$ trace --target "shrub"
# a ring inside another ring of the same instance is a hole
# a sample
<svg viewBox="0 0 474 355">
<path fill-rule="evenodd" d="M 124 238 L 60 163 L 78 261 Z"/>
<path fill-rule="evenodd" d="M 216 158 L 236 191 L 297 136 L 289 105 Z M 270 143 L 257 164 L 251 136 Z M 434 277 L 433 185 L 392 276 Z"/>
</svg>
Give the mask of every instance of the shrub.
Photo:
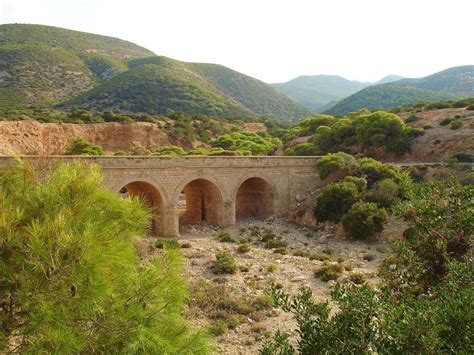
<svg viewBox="0 0 474 355">
<path fill-rule="evenodd" d="M 278 265 L 273 263 L 269 263 L 266 267 L 266 271 L 269 273 L 273 273 L 278 267 Z"/>
<path fill-rule="evenodd" d="M 66 147 L 65 154 L 68 155 L 104 155 L 103 149 L 99 146 L 91 143 L 83 139 L 75 139 Z"/>
<path fill-rule="evenodd" d="M 211 268 L 214 274 L 235 274 L 237 270 L 237 265 L 233 256 L 230 254 L 226 252 L 221 252 L 216 254 L 216 260 L 212 266 Z"/>
<path fill-rule="evenodd" d="M 459 120 L 456 120 L 452 122 L 450 128 L 452 130 L 456 130 L 462 127 L 463 126 L 463 122 Z"/>
<path fill-rule="evenodd" d="M 406 199 L 394 208 L 399 216 L 411 225 L 402 238 L 395 246 L 395 254 L 385 260 L 384 265 L 397 264 L 391 274 L 381 269 L 382 279 L 376 290 L 367 285 L 337 284 L 331 293 L 331 302 L 317 303 L 313 300 L 310 289 L 302 289 L 297 297 L 292 299 L 283 291 L 276 288 L 272 289 L 275 305 L 292 314 L 298 325 L 298 337 L 295 349 L 287 337 L 278 331 L 272 340 L 267 341 L 261 350 L 261 354 L 286 354 L 361 353 L 368 349 L 374 353 L 384 354 L 401 353 L 472 353 L 474 334 L 471 330 L 474 301 L 474 290 L 472 283 L 474 273 L 470 256 L 474 222 L 472 217 L 474 186 L 460 186 L 454 179 L 449 181 L 435 181 L 428 184 L 415 184 L 404 177 L 402 181 Z"/>
<path fill-rule="evenodd" d="M 273 252 L 277 254 L 285 255 L 289 252 L 288 251 L 286 247 L 278 247 L 274 249 L 273 248 Z"/>
<path fill-rule="evenodd" d="M 123 151 L 118 151 L 113 154 L 115 156 L 127 156 L 128 154 L 127 152 Z"/>
<path fill-rule="evenodd" d="M 331 255 L 328 254 L 323 252 L 313 252 L 308 256 L 309 260 L 327 261 L 331 260 Z"/>
<path fill-rule="evenodd" d="M 332 263 L 324 262 L 320 267 L 315 270 L 315 277 L 319 278 L 324 282 L 326 282 L 330 280 L 335 280 L 339 278 L 342 274 L 342 266 L 337 263 Z"/>
<path fill-rule="evenodd" d="M 466 110 L 470 110 L 473 111 L 474 109 L 474 103 L 473 105 L 469 105 L 466 109 Z"/>
<path fill-rule="evenodd" d="M 192 330 L 181 318 L 185 302 L 186 289 L 181 276 L 181 258 L 178 250 L 167 250 L 158 257 L 148 261 L 138 259 L 134 243 L 137 237 L 145 235 L 151 216 L 138 199 L 122 199 L 117 195 L 100 187 L 102 178 L 98 167 L 79 163 L 57 165 L 45 176 L 39 177 L 32 167 L 22 161 L 7 168 L 3 167 L 0 172 L 0 288 L 0 353 L 8 353 L 13 349 L 7 344 L 14 342 L 15 351 L 22 353 L 175 353 L 186 347 L 204 354 L 208 350 L 203 335 Z"/>
<path fill-rule="evenodd" d="M 439 124 L 442 126 L 446 126 L 450 124 L 453 120 L 452 118 L 444 118 Z"/>
<path fill-rule="evenodd" d="M 387 214 L 385 210 L 380 208 L 375 203 L 359 202 L 354 204 L 350 210 L 342 219 L 342 224 L 345 232 L 351 237 L 355 239 L 366 239 L 375 234 L 382 231 L 386 222 Z"/>
<path fill-rule="evenodd" d="M 246 243 L 242 243 L 244 244 L 240 244 L 237 249 L 238 252 L 243 254 L 244 253 L 250 252 L 251 248 L 250 244 Z"/>
<path fill-rule="evenodd" d="M 349 276 L 350 281 L 354 283 L 354 284 L 361 285 L 367 282 L 368 278 L 367 277 L 364 273 L 360 272 L 351 272 Z"/>
<path fill-rule="evenodd" d="M 346 171 L 347 175 L 354 171 L 357 165 L 356 159 L 352 156 L 343 152 L 339 152 L 337 153 L 330 153 L 323 157 L 317 161 L 316 165 L 320 178 L 324 179 L 331 174 L 342 170 Z"/>
<path fill-rule="evenodd" d="M 392 179 L 384 179 L 375 183 L 373 187 L 369 190 L 365 196 L 365 199 L 369 202 L 377 203 L 378 206 L 387 208 L 393 205 L 398 202 L 399 198 L 399 188 L 396 182 Z"/>
<path fill-rule="evenodd" d="M 374 159 L 365 157 L 358 159 L 358 170 L 357 172 L 359 176 L 364 176 L 367 181 L 369 187 L 373 185 L 377 181 L 388 178 L 398 181 L 400 177 L 400 169 L 390 164 L 384 164 Z"/>
<path fill-rule="evenodd" d="M 160 147 L 153 152 L 152 155 L 157 156 L 170 156 L 174 157 L 186 155 L 186 151 L 182 148 L 178 146 L 172 145 L 168 145 Z"/>
<path fill-rule="evenodd" d="M 252 305 L 256 310 L 260 310 L 271 309 L 273 305 L 273 300 L 272 296 L 267 294 L 262 294 L 264 295 L 261 295 L 256 298 L 255 299 Z"/>
<path fill-rule="evenodd" d="M 327 220 L 335 222 L 339 222 L 342 217 L 359 198 L 359 193 L 353 184 L 341 183 L 334 183 L 326 186 L 316 200 L 316 204 L 314 210 L 314 214 L 317 219 L 322 222 Z"/>
<path fill-rule="evenodd" d="M 367 180 L 363 178 L 352 176 L 346 176 L 344 179 L 344 183 L 347 184 L 351 184 L 355 186 L 357 190 L 357 191 L 362 192 L 366 190 L 367 186 Z"/>
<path fill-rule="evenodd" d="M 474 230 L 473 205 L 474 185 L 470 184 L 463 186 L 452 177 L 449 181 L 435 181 L 425 184 L 416 184 L 407 179 L 403 181 L 406 199 L 394 207 L 395 215 L 409 223 L 410 227 L 397 247 L 400 255 L 400 261 L 411 271 L 406 275 L 396 275 L 397 279 L 406 285 L 414 282 L 427 286 L 439 283 L 448 272 L 450 262 L 462 259 L 471 249 Z"/>
<path fill-rule="evenodd" d="M 229 233 L 222 230 L 220 230 L 217 235 L 217 239 L 219 242 L 228 243 L 235 243 L 235 239 L 232 238 Z"/>
<path fill-rule="evenodd" d="M 285 247 L 289 244 L 288 243 L 280 238 L 274 238 L 276 239 L 271 239 L 266 242 L 265 244 L 265 248 L 268 249 L 272 249 Z"/>
<path fill-rule="evenodd" d="M 293 256 L 306 257 L 308 254 L 305 250 L 300 248 L 301 249 L 295 249 L 292 253 Z"/>
</svg>

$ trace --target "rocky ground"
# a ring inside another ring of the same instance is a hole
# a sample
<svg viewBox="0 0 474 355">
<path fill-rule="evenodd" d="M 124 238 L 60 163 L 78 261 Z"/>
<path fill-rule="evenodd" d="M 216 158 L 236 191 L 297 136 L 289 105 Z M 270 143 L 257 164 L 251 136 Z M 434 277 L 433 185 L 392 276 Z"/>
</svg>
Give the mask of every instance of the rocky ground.
<svg viewBox="0 0 474 355">
<path fill-rule="evenodd" d="M 334 281 L 324 282 L 313 274 L 323 263 L 341 266 L 341 275 L 336 279 L 340 282 L 350 282 L 351 274 L 366 277 L 368 282 L 373 283 L 377 282 L 376 269 L 390 251 L 389 242 L 360 242 L 344 240 L 332 225 L 316 231 L 286 223 L 281 220 L 274 219 L 270 221 L 246 221 L 224 230 L 219 230 L 208 227 L 193 227 L 183 232 L 179 242 L 185 261 L 185 274 L 190 283 L 191 297 L 186 317 L 198 325 L 208 327 L 215 336 L 215 347 L 220 354 L 253 354 L 258 352 L 264 338 L 279 329 L 295 337 L 295 325 L 290 316 L 272 307 L 271 300 L 267 293 L 272 283 L 292 294 L 296 293 L 300 287 L 309 287 L 313 292 L 314 297 L 319 300 L 328 300 Z M 235 258 L 238 268 L 235 274 L 215 274 L 212 270 L 216 257 L 216 253 L 227 251 Z M 266 238 L 278 242 L 274 245 L 287 245 L 272 249 L 261 240 Z M 247 252 L 241 252 L 248 247 Z M 240 247 L 244 243 L 247 247 Z"/>
</svg>

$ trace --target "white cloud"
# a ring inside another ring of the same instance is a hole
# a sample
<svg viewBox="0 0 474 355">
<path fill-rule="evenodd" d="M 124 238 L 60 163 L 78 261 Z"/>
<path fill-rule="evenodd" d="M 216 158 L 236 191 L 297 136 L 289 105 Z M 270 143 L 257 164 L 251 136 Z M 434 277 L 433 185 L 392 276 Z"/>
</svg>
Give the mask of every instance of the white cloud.
<svg viewBox="0 0 474 355">
<path fill-rule="evenodd" d="M 268 82 L 284 81 L 302 74 L 338 74 L 354 80 L 373 81 L 387 74 L 396 74 L 415 77 L 422 76 L 453 66 L 474 63 L 472 47 L 472 18 L 474 4 L 472 0 L 429 1 L 419 0 L 291 0 L 199 0 L 114 0 L 93 1 L 89 0 L 0 0 L 0 23 L 39 23 L 113 36 L 134 42 L 160 54 L 183 60 L 219 63 Z"/>
</svg>

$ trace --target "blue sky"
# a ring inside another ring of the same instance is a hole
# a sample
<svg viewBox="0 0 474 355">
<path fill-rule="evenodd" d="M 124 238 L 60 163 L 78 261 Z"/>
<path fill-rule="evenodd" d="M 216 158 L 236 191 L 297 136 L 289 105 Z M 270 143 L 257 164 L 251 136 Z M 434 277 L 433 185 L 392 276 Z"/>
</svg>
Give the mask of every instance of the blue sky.
<svg viewBox="0 0 474 355">
<path fill-rule="evenodd" d="M 276 0 L 166 0 L 0 0 L 0 23 L 32 23 L 56 26 L 117 37 L 131 41 L 159 54 L 186 61 L 218 63 L 268 82 L 281 82 L 300 75 L 327 74 L 341 75 L 353 80 L 375 81 L 388 74 L 396 74 L 411 77 L 421 77 L 452 66 L 474 64 L 472 17 L 474 13 L 474 0 L 468 0 L 294 0 L 290 1 Z"/>
</svg>

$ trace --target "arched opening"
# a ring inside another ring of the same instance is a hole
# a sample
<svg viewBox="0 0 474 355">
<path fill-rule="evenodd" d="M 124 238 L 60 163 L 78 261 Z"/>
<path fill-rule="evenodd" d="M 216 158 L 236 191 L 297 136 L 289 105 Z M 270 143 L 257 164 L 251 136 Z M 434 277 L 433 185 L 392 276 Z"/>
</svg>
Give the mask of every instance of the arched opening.
<svg viewBox="0 0 474 355">
<path fill-rule="evenodd" d="M 259 218 L 264 219 L 270 217 L 274 212 L 274 198 L 272 188 L 268 182 L 261 178 L 253 177 L 244 181 L 239 188 L 236 197 L 236 219 L 240 220 L 248 218 Z"/>
<path fill-rule="evenodd" d="M 162 210 L 163 202 L 162 197 L 159 191 L 151 184 L 146 182 L 140 181 L 137 181 L 129 183 L 120 189 L 120 194 L 123 196 L 139 197 L 144 202 L 145 206 L 152 209 L 154 213 L 152 219 L 150 223 L 150 230 L 152 234 L 156 235 L 160 235 L 162 231 Z"/>
<path fill-rule="evenodd" d="M 196 179 L 187 184 L 181 193 L 179 198 L 180 222 L 180 226 L 200 224 L 220 225 L 221 223 L 223 212 L 223 200 L 220 192 L 216 185 L 208 180 L 202 179 Z"/>
</svg>

